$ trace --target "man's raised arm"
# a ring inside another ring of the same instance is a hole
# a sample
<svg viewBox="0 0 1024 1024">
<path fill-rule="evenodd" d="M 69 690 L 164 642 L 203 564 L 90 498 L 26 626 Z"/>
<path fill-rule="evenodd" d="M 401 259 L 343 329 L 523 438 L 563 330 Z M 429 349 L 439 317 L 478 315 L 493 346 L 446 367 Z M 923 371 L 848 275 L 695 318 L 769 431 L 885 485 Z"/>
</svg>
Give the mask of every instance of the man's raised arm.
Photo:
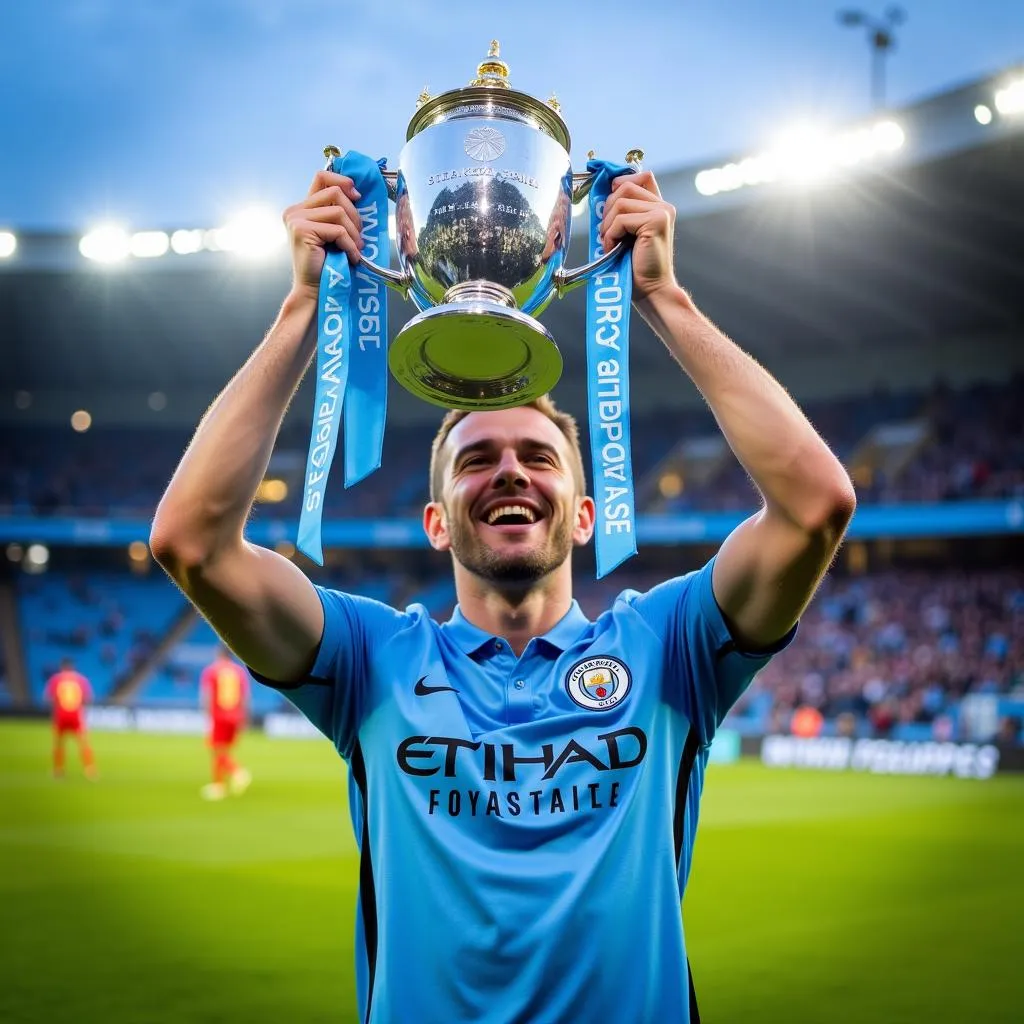
<svg viewBox="0 0 1024 1024">
<path fill-rule="evenodd" d="M 769 373 L 703 316 L 675 279 L 672 265 L 675 210 L 661 198 L 653 174 L 644 173 L 617 178 L 605 209 L 603 235 L 605 250 L 628 234 L 634 236 L 633 255 L 634 297 L 640 312 L 704 396 L 732 450 L 762 494 L 763 508 L 730 533 L 716 557 L 713 575 L 713 592 L 738 645 L 750 650 L 770 647 L 790 630 L 806 606 L 831 562 L 856 507 L 855 491 L 844 468 L 782 386 Z"/>
<path fill-rule="evenodd" d="M 293 285 L 270 332 L 204 415 L 158 506 L 151 531 L 150 544 L 153 555 L 236 654 L 259 674 L 280 682 L 298 681 L 311 669 L 323 631 L 323 610 L 313 585 L 294 564 L 274 552 L 245 541 L 242 531 L 270 458 L 284 414 L 314 352 L 318 286 L 327 244 L 342 249 L 354 263 L 359 255 L 360 221 L 353 202 L 359 197 L 350 179 L 324 170 L 316 175 L 307 198 L 284 212 L 292 249 Z"/>
</svg>

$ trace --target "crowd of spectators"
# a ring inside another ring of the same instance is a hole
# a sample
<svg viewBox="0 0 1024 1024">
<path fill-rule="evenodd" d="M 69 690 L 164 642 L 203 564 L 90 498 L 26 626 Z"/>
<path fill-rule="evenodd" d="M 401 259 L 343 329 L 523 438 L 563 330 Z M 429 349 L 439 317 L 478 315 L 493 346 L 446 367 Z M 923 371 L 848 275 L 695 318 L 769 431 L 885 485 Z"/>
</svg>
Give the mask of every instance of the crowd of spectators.
<svg viewBox="0 0 1024 1024">
<path fill-rule="evenodd" d="M 914 735 L 939 739 L 964 738 L 970 729 L 961 719 L 962 699 L 976 694 L 1024 699 L 1024 570 L 1016 567 L 996 570 L 894 571 L 855 577 L 828 577 L 802 619 L 797 639 L 761 672 L 736 709 L 736 718 L 756 720 L 759 731 L 788 732 L 797 708 L 813 708 L 839 729 L 885 737 L 906 726 L 919 726 Z"/>
<path fill-rule="evenodd" d="M 856 458 L 859 447 L 877 424 L 922 421 L 925 439 L 896 475 L 878 471 L 857 482 L 861 501 L 887 503 L 1024 496 L 1024 375 L 1002 386 L 981 385 L 957 393 L 938 385 L 929 393 L 878 394 L 806 405 L 806 412 L 836 453 L 848 464 Z M 150 515 L 188 440 L 187 433 L 170 430 L 94 429 L 79 435 L 66 428 L 6 428 L 0 429 L 0 514 Z M 432 430 L 394 425 L 387 431 L 382 468 L 355 487 L 345 490 L 336 471 L 326 496 L 325 515 L 370 517 L 418 513 L 427 493 L 427 468 Z M 717 429 L 709 412 L 699 409 L 675 415 L 633 415 L 634 476 L 641 482 L 680 439 L 712 435 Z M 665 512 L 743 510 L 756 505 L 756 493 L 739 464 L 728 454 L 718 472 L 703 486 L 682 480 L 683 490 L 660 508 Z M 282 504 L 270 507 L 270 514 L 287 518 L 297 517 L 308 426 L 292 422 L 276 449 L 293 455 L 289 494 Z"/>
<path fill-rule="evenodd" d="M 1024 377 L 1019 376 L 1007 387 L 978 386 L 958 393 L 939 386 L 926 399 L 922 412 L 930 427 L 930 441 L 896 479 L 887 480 L 883 475 L 863 490 L 863 498 L 883 503 L 1024 497 Z"/>
</svg>

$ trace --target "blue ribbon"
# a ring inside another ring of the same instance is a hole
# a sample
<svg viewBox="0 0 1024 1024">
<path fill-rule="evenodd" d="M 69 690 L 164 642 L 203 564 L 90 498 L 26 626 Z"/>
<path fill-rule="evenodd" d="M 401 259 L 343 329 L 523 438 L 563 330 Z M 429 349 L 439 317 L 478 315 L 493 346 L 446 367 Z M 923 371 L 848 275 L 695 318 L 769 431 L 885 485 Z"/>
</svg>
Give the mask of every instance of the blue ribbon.
<svg viewBox="0 0 1024 1024">
<path fill-rule="evenodd" d="M 629 396 L 629 336 L 632 284 L 631 250 L 627 248 L 621 258 L 588 280 L 586 338 L 589 435 L 591 444 L 593 489 L 596 506 L 595 545 L 598 580 L 637 552 L 635 504 L 631 454 Z M 591 261 L 603 255 L 599 232 L 612 183 L 615 177 L 633 172 L 635 168 L 599 160 L 589 160 L 587 167 L 595 176 L 589 195 Z"/>
<path fill-rule="evenodd" d="M 313 420 L 305 474 L 305 488 L 296 547 L 319 565 L 323 564 L 321 524 L 325 492 L 336 449 L 339 425 L 344 411 L 344 452 L 345 488 L 352 486 L 380 467 L 387 405 L 387 299 L 383 283 L 361 266 L 353 274 L 346 253 L 331 247 L 327 252 L 321 277 L 318 303 L 317 378 Z M 350 177 L 361 196 L 357 204 L 362 223 L 362 254 L 385 268 L 390 264 L 387 187 L 381 172 L 386 165 L 354 151 L 333 160 L 330 170 Z"/>
</svg>

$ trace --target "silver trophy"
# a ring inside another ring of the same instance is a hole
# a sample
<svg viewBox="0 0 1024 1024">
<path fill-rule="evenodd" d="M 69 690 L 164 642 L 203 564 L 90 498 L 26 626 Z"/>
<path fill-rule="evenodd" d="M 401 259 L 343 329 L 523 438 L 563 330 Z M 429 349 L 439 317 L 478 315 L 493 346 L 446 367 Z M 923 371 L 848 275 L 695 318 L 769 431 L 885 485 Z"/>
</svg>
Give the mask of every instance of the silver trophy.
<svg viewBox="0 0 1024 1024">
<path fill-rule="evenodd" d="M 389 366 L 396 379 L 410 392 L 435 405 L 460 409 L 497 409 L 522 405 L 551 390 L 562 373 L 562 357 L 550 332 L 536 319 L 556 295 L 563 295 L 618 258 L 622 245 L 580 268 L 566 269 L 573 206 L 589 193 L 593 175 L 573 173 L 569 155 L 571 137 L 554 98 L 544 102 L 510 88 L 508 65 L 500 59 L 498 42 L 494 40 L 470 85 L 431 98 L 425 91 L 410 122 L 397 171 L 384 170 L 390 198 L 394 200 L 399 272 L 362 260 L 363 266 L 422 310 L 404 325 L 389 348 Z M 633 149 L 625 159 L 637 168 L 644 153 Z M 340 151 L 327 146 L 328 161 Z"/>
</svg>

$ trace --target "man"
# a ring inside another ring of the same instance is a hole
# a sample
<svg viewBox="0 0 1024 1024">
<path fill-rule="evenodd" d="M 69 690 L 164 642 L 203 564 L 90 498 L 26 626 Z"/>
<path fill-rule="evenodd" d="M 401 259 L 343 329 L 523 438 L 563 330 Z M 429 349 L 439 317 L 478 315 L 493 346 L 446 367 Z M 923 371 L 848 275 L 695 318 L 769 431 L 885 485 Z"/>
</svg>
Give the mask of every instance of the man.
<svg viewBox="0 0 1024 1024">
<path fill-rule="evenodd" d="M 93 782 L 97 777 L 95 759 L 86 734 L 83 712 L 84 706 L 94 698 L 88 680 L 76 671 L 71 659 L 65 658 L 60 661 L 59 671 L 49 678 L 44 691 L 44 699 L 52 705 L 52 719 L 54 736 L 53 759 L 53 776 L 58 779 L 64 779 L 65 759 L 65 739 L 68 734 L 75 736 L 85 777 Z"/>
<path fill-rule="evenodd" d="M 572 599 L 571 553 L 591 539 L 596 507 L 586 494 L 574 423 L 547 403 L 497 412 L 448 415 L 435 441 L 424 525 L 432 547 L 451 554 L 459 606 L 450 622 L 438 626 L 416 605 L 403 613 L 367 599 L 317 588 L 289 560 L 244 540 L 243 528 L 285 410 L 314 350 L 313 324 L 325 245 L 358 258 L 360 224 L 351 180 L 321 171 L 305 200 L 285 211 L 293 252 L 294 285 L 267 337 L 208 411 L 159 505 L 150 540 L 155 556 L 257 677 L 283 690 L 333 742 L 349 764 L 352 817 L 361 852 L 357 932 L 357 989 L 363 1021 L 696 1021 L 679 905 L 689 867 L 707 751 L 716 727 L 757 669 L 787 642 L 836 550 L 856 504 L 849 477 L 781 386 L 701 315 L 673 277 L 673 211 L 648 172 L 617 179 L 602 222 L 605 248 L 631 234 L 636 306 L 708 401 L 728 442 L 762 493 L 763 508 L 733 532 L 708 566 L 643 593 L 625 592 L 597 622 L 588 622 Z"/>
<path fill-rule="evenodd" d="M 202 787 L 201 794 L 204 799 L 213 801 L 222 800 L 229 794 L 242 795 L 251 783 L 251 775 L 248 770 L 235 762 L 231 755 L 231 750 L 244 726 L 247 715 L 249 684 L 244 671 L 230 657 L 226 648 L 221 647 L 214 661 L 203 670 L 200 681 L 201 703 L 211 719 L 208 741 L 212 757 L 212 781 Z"/>
</svg>

